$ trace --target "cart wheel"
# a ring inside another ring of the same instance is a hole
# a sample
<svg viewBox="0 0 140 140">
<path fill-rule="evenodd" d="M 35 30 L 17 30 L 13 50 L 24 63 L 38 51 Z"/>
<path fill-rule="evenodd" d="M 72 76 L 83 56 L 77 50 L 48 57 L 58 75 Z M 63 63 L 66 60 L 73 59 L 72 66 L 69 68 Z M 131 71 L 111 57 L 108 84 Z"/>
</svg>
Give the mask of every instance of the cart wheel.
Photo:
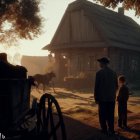
<svg viewBox="0 0 140 140">
<path fill-rule="evenodd" d="M 38 107 L 37 120 L 37 129 L 38 133 L 42 133 L 40 134 L 45 136 L 42 137 L 46 136 L 48 140 L 52 138 L 54 139 L 52 140 L 57 140 L 57 132 L 61 130 L 61 135 L 60 137 L 59 135 L 59 140 L 61 136 L 62 139 L 62 140 L 66 140 L 66 134 L 65 127 L 62 114 L 61 110 L 57 101 L 52 95 L 46 93 L 41 97 L 40 102 Z"/>
</svg>

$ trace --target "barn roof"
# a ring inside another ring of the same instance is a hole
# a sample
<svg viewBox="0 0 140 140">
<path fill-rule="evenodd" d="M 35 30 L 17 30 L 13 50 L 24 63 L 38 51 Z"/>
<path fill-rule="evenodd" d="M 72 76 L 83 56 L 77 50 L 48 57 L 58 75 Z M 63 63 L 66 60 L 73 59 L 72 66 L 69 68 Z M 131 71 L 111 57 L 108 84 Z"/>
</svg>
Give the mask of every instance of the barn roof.
<svg viewBox="0 0 140 140">
<path fill-rule="evenodd" d="M 78 47 L 82 46 L 83 47 L 87 47 L 87 45 L 83 43 L 82 44 L 84 45 L 76 44 L 60 44 L 62 43 L 55 44 L 54 41 L 60 28 L 63 28 L 63 21 L 66 17 L 68 12 L 69 13 L 78 10 L 83 10 L 85 14 L 85 15 L 90 21 L 94 23 L 96 22 L 96 26 L 100 32 L 105 41 L 106 42 L 99 42 L 101 43 L 97 46 L 104 47 L 104 46 L 106 43 L 108 47 L 117 47 L 126 49 L 139 50 L 140 50 L 140 26 L 133 20 L 131 18 L 120 13 L 115 12 L 104 7 L 88 1 L 86 0 L 78 0 L 76 1 L 75 1 L 70 4 L 69 5 L 64 15 L 56 32 L 50 44 L 44 47 L 43 49 L 48 49 L 52 50 L 54 49 L 65 48 Z M 93 47 L 96 46 L 91 43 L 90 47 Z"/>
</svg>

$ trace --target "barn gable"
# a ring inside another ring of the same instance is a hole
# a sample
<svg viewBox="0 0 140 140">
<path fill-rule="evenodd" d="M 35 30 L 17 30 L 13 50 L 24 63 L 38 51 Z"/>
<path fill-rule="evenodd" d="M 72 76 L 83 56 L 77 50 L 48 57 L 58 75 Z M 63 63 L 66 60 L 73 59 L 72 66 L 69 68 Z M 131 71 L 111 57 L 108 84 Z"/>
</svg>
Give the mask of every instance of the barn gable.
<svg viewBox="0 0 140 140">
<path fill-rule="evenodd" d="M 50 46 L 56 46 L 51 49 L 56 48 L 54 49 L 64 48 L 87 47 L 85 46 L 93 47 L 91 46 L 98 47 L 103 47 L 106 43 L 104 38 L 96 22 L 96 17 L 91 20 L 87 15 L 83 5 L 76 6 L 73 10 L 73 6 L 71 9 L 71 5 L 69 5 L 61 21 L 53 38 L 50 44 L 52 45 Z M 48 50 L 48 45 L 47 48 Z M 81 43 L 82 41 L 82 45 Z"/>
<path fill-rule="evenodd" d="M 102 39 L 96 27 L 96 23 L 95 25 L 93 21 L 92 23 L 84 14 L 84 11 L 81 9 L 65 15 L 63 20 L 61 24 L 56 33 L 55 37 L 53 39 L 52 44 L 56 45 L 54 44 L 74 43 L 78 42 L 77 43 L 82 41 L 83 42 L 92 41 L 97 42 L 102 40 Z"/>
</svg>

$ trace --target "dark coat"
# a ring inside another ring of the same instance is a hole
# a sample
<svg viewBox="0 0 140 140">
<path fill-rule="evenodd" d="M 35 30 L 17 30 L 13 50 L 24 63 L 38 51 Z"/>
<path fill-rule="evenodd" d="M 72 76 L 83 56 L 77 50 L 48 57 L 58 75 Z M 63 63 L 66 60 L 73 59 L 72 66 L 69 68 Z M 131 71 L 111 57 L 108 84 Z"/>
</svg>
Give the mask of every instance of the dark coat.
<svg viewBox="0 0 140 140">
<path fill-rule="evenodd" d="M 94 92 L 94 97 L 96 101 L 106 101 L 104 102 L 108 101 L 106 102 L 110 101 L 108 102 L 112 101 L 115 101 L 116 97 L 116 91 L 118 87 L 117 76 L 115 72 L 109 68 L 107 67 L 104 68 L 100 70 L 96 73 L 95 85 Z"/>
<path fill-rule="evenodd" d="M 117 99 L 118 102 L 121 102 L 126 103 L 128 101 L 129 95 L 129 90 L 127 86 L 125 85 L 124 85 L 120 87 Z"/>
</svg>

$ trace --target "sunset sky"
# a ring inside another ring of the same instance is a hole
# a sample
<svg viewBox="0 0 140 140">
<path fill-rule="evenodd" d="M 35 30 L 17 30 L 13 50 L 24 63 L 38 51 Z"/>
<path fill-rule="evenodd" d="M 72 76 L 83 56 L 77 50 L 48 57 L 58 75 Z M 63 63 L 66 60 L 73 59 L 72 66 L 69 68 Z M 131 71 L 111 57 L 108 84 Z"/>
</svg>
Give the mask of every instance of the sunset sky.
<svg viewBox="0 0 140 140">
<path fill-rule="evenodd" d="M 55 32 L 62 17 L 69 3 L 70 3 L 75 0 L 42 0 L 42 2 L 40 6 L 41 8 L 41 14 L 45 20 L 43 24 L 43 33 L 39 37 L 34 39 L 33 41 L 29 40 L 30 41 L 24 40 L 20 41 L 19 45 L 15 48 L 13 47 L 10 49 L 6 49 L 7 52 L 12 54 L 19 53 L 23 55 L 35 55 L 40 56 L 49 54 L 48 53 L 48 51 L 44 51 L 40 49 L 42 48 L 50 42 Z M 140 24 L 140 18 L 135 17 L 135 15 L 133 11 L 125 11 L 125 14 L 131 17 L 135 20 Z M 3 50 L 1 47 L 1 51 Z"/>
</svg>

